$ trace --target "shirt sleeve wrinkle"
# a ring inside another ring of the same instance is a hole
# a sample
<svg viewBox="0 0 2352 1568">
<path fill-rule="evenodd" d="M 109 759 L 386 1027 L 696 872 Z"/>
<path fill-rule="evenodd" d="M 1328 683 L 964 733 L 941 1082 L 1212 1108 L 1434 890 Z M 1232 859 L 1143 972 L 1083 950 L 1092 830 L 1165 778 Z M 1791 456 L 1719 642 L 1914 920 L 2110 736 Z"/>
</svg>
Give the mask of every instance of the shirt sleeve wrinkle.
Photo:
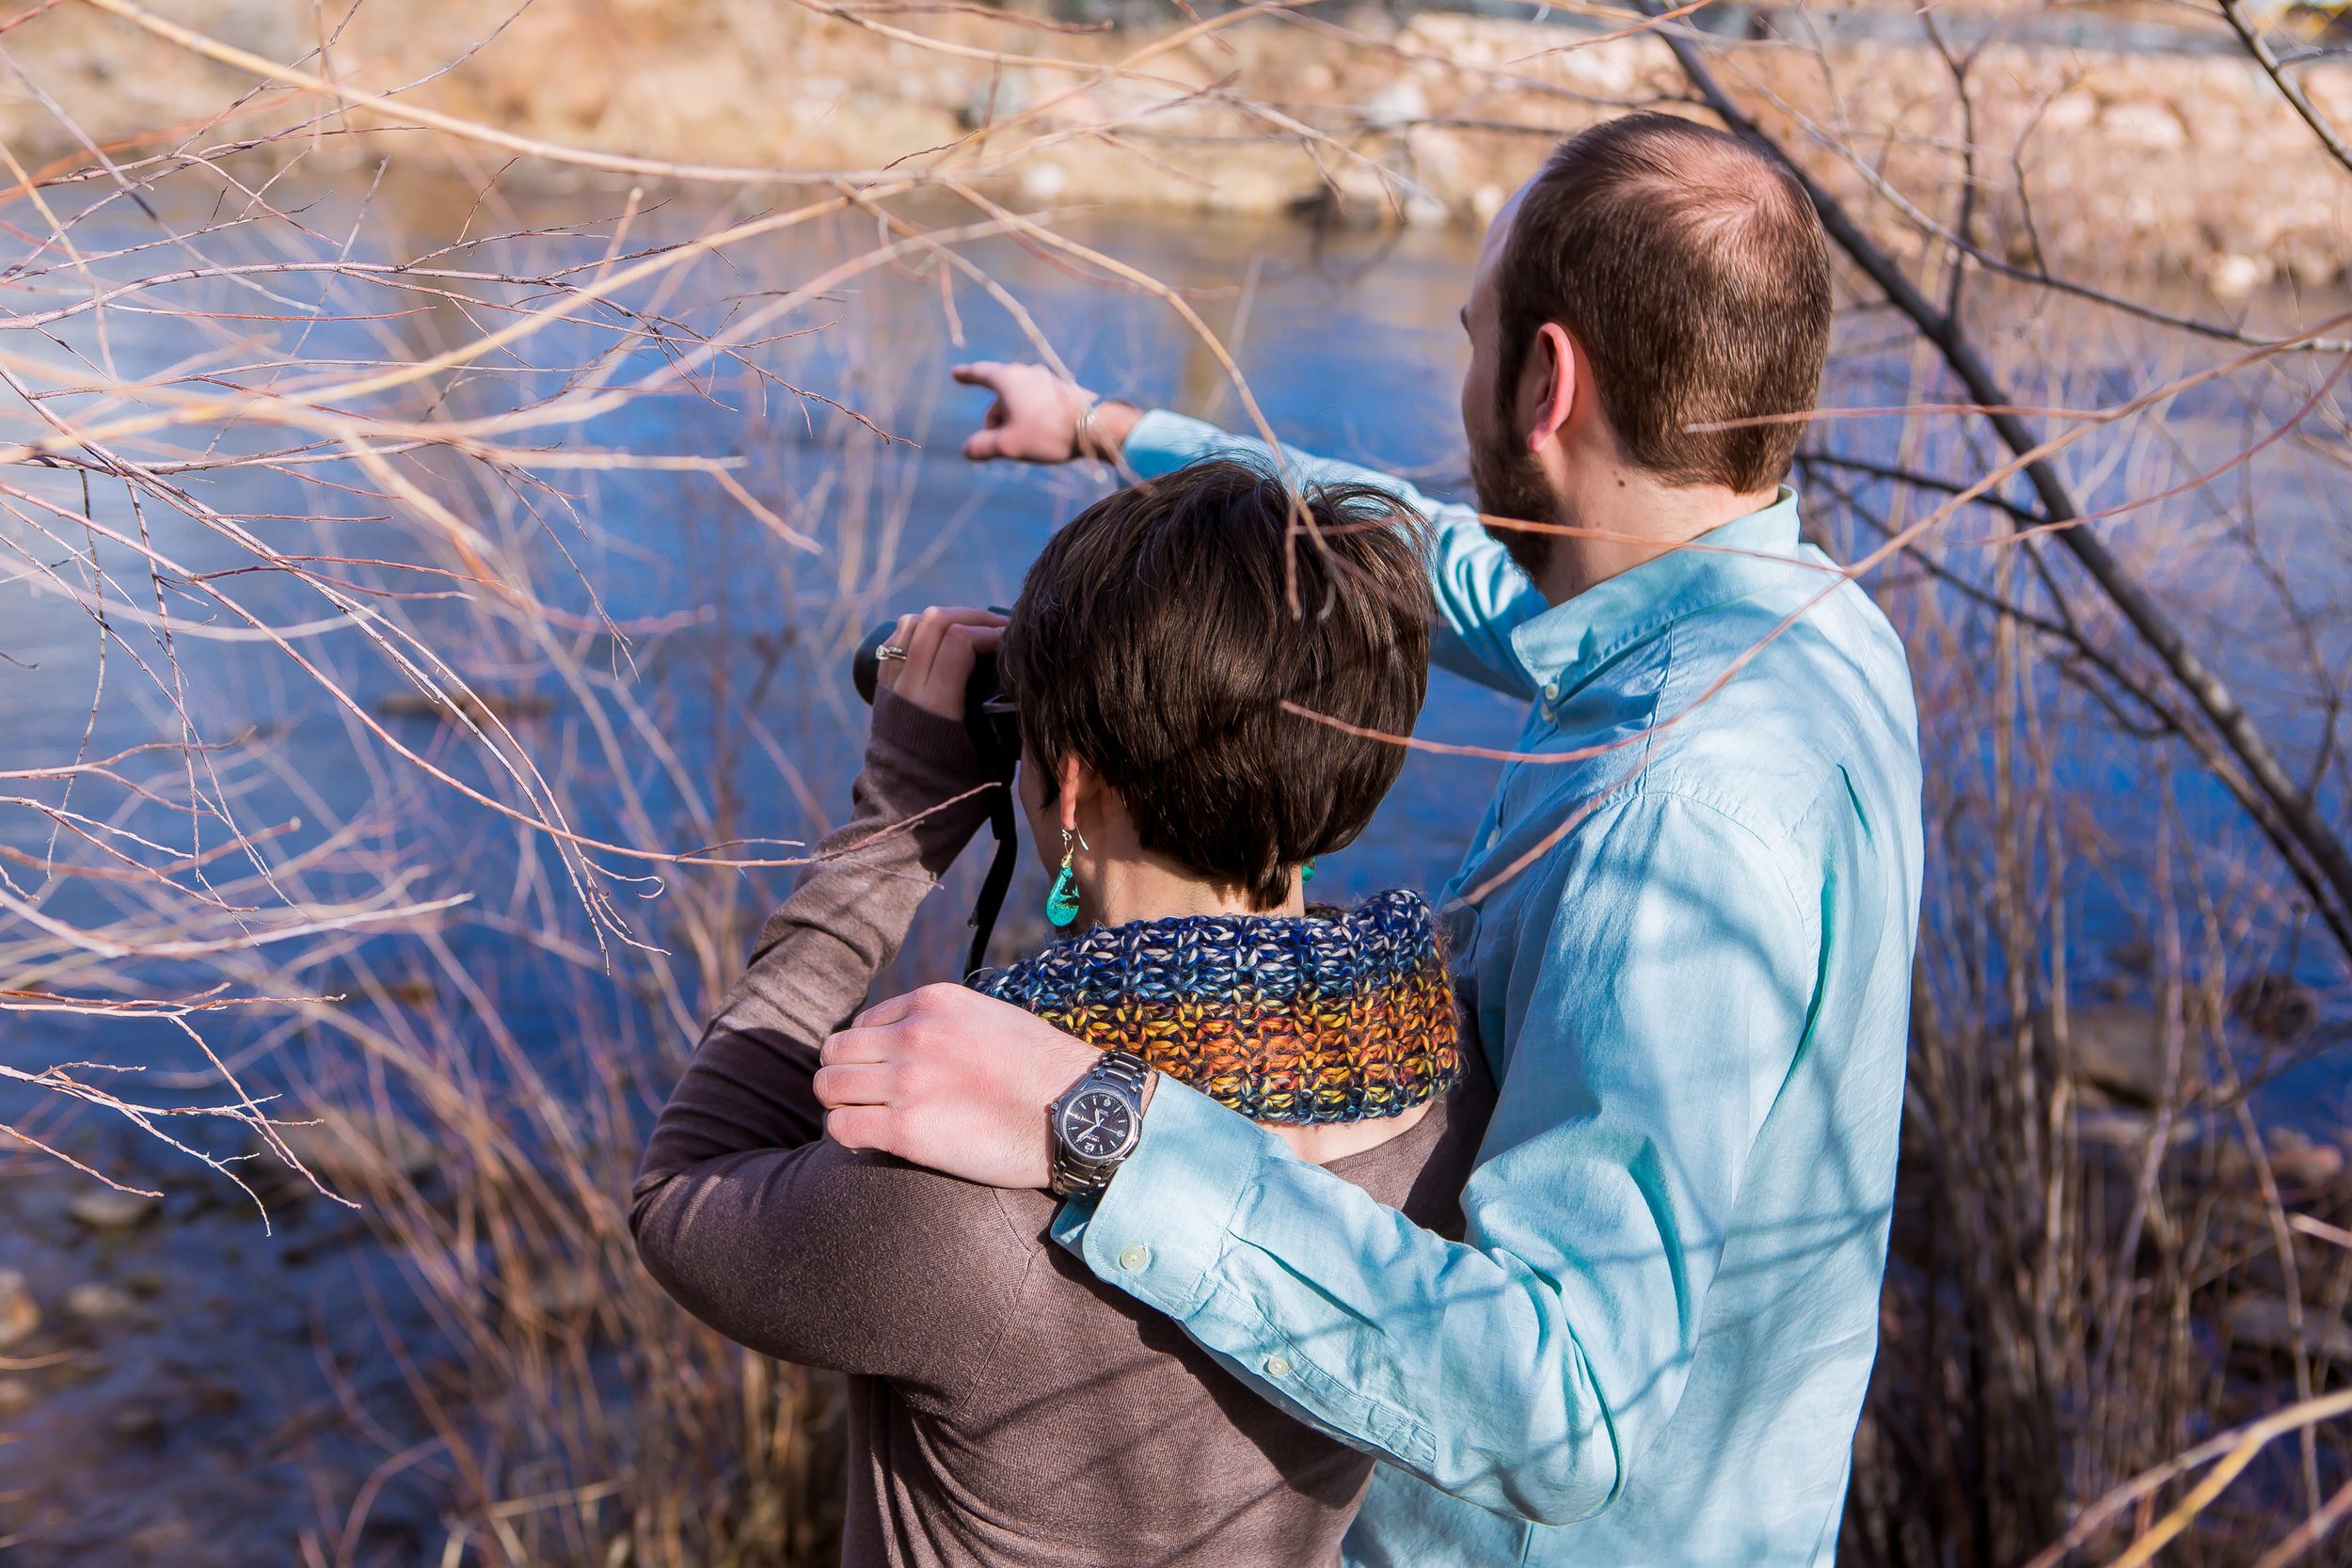
<svg viewBox="0 0 2352 1568">
<path fill-rule="evenodd" d="M 1529 923 L 1513 966 L 1538 970 L 1509 1034 L 1516 1040 L 1484 1164 L 1465 1191 L 1472 1240 L 1515 1254 L 1559 1282 L 1565 1322 L 1574 1325 L 1617 1431 L 1625 1465 L 1635 1465 L 1677 1405 L 1754 1142 L 1793 1058 L 1816 974 L 1776 858 L 1760 837 L 1717 812 L 1652 789 L 1596 818 L 1564 848 L 1570 862 L 1549 929 Z M 1695 976 L 1685 959 L 1693 951 L 1710 955 L 1708 974 Z"/>
<path fill-rule="evenodd" d="M 1602 1508 L 1615 1494 L 1618 1467 L 1604 1401 L 1589 1381 L 1574 1326 L 1561 1319 L 1556 1283 L 1511 1253 L 1442 1242 L 1315 1166 L 1293 1161 L 1267 1169 L 1267 1180 L 1237 1220 L 1230 1262 L 1248 1271 L 1258 1288 L 1233 1292 L 1235 1319 L 1246 1301 L 1253 1324 L 1251 1377 L 1359 1445 L 1372 1447 L 1449 1492 L 1539 1523 L 1568 1523 Z M 1335 1187 L 1362 1199 L 1360 1222 L 1310 1235 L 1298 1230 L 1295 1210 Z M 1229 1294 L 1233 1267 L 1219 1271 L 1216 1293 Z M 1282 1375 L 1264 1376 L 1268 1363 L 1288 1368 Z"/>
</svg>

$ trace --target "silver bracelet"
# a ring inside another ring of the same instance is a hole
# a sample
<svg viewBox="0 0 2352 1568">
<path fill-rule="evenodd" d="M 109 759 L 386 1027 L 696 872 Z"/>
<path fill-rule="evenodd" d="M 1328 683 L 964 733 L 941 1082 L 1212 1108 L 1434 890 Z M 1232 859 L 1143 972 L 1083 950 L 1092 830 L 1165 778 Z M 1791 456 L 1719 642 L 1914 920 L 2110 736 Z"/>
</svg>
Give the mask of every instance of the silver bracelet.
<svg viewBox="0 0 2352 1568">
<path fill-rule="evenodd" d="M 1103 449 L 1095 436 L 1094 426 L 1096 416 L 1105 399 L 1098 397 L 1082 408 L 1078 414 L 1073 439 L 1073 457 L 1091 457 L 1106 463 L 1117 464 L 1118 453 Z"/>
</svg>

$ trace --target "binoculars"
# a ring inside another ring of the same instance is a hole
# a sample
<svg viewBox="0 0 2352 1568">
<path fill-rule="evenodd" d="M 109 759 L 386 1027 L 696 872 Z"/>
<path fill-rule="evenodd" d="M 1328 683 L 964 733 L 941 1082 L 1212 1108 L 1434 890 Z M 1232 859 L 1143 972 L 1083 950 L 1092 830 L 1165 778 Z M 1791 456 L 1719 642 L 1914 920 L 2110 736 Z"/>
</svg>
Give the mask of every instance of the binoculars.
<svg viewBox="0 0 2352 1568">
<path fill-rule="evenodd" d="M 979 654 L 965 689 L 963 721 L 986 776 L 995 784 L 987 798 L 997 847 L 968 924 L 975 931 L 967 960 L 966 977 L 984 967 L 986 949 L 1012 876 L 1017 853 L 1017 830 L 1011 789 L 1022 748 L 1012 706 L 1004 698 L 994 653 Z M 877 626 L 860 643 L 851 657 L 850 673 L 858 696 L 870 706 L 877 700 L 882 650 L 897 633 L 897 621 Z"/>
</svg>

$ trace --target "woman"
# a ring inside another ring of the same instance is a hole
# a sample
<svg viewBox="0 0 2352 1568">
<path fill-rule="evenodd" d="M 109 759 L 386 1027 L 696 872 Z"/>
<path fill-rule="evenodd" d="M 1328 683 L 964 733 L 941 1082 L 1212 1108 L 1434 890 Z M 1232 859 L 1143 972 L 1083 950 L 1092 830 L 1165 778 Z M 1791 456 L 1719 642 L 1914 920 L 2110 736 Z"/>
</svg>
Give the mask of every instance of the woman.
<svg viewBox="0 0 2352 1568">
<path fill-rule="evenodd" d="M 845 1022 L 900 943 L 918 904 L 985 818 L 984 776 L 961 720 L 975 657 L 996 650 L 1024 745 L 1017 792 L 1056 884 L 1048 913 L 1079 934 L 970 983 L 1037 1011 L 1116 1056 L 1122 1050 L 1277 1129 L 1294 1148 L 1432 1228 L 1451 1229 L 1485 1112 L 1459 1080 L 1453 1001 L 1429 910 L 1410 893 L 1387 893 L 1351 912 L 1306 910 L 1300 886 L 1314 859 L 1354 840 L 1398 773 L 1401 749 L 1288 712 L 1286 701 L 1375 733 L 1409 730 L 1425 692 L 1429 592 L 1411 524 L 1373 490 L 1310 493 L 1303 533 L 1281 483 L 1242 465 L 1215 462 L 1112 495 L 1057 533 L 1031 569 L 1009 622 L 978 610 L 933 610 L 899 624 L 850 824 L 828 840 L 762 938 L 660 1118 L 636 1187 L 633 1225 L 646 1268 L 698 1317 L 755 1350 L 851 1374 L 850 1484 L 845 1565 L 1329 1565 L 1370 1477 L 1373 1461 L 1297 1423 L 1231 1377 L 1164 1319 L 1100 1282 L 1050 1240 L 1055 1196 L 981 1188 L 828 1142 L 811 1084 L 823 1038 Z"/>
</svg>

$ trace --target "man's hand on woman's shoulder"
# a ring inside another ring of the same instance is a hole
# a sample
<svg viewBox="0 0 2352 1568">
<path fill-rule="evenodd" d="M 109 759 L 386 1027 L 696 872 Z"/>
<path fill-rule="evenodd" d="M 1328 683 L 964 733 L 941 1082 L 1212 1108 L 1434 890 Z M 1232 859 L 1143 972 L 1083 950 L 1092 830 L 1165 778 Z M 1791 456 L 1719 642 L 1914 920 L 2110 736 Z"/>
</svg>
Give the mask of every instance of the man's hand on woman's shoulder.
<svg viewBox="0 0 2352 1568">
<path fill-rule="evenodd" d="M 1126 403 L 1104 399 L 1040 364 L 983 362 L 954 366 L 950 373 L 959 383 L 985 388 L 996 396 L 980 429 L 966 439 L 962 451 L 967 459 L 980 463 L 1000 458 L 1043 464 L 1061 464 L 1084 456 L 1114 461 L 1141 412 Z"/>
<path fill-rule="evenodd" d="M 882 1151 L 962 1180 L 1006 1189 L 1043 1189 L 1049 1177 L 1047 1108 L 1092 1066 L 1100 1053 L 1018 1007 L 958 984 L 933 984 L 871 1007 L 824 1043 L 813 1087 L 828 1110 L 827 1135 L 847 1148 Z"/>
</svg>

